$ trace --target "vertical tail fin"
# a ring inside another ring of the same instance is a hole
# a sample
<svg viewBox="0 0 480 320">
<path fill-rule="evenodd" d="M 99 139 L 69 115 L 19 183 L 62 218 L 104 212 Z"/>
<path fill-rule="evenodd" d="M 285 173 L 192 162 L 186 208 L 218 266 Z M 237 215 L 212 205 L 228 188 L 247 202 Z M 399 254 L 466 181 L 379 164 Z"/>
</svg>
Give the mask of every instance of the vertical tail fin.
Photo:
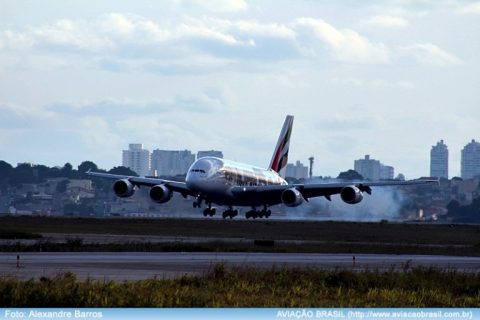
<svg viewBox="0 0 480 320">
<path fill-rule="evenodd" d="M 291 115 L 287 115 L 278 139 L 276 147 L 273 154 L 269 168 L 270 169 L 278 173 L 281 177 L 285 177 L 286 163 L 287 165 L 288 157 L 289 145 L 292 128 L 293 122 L 294 117 Z"/>
</svg>

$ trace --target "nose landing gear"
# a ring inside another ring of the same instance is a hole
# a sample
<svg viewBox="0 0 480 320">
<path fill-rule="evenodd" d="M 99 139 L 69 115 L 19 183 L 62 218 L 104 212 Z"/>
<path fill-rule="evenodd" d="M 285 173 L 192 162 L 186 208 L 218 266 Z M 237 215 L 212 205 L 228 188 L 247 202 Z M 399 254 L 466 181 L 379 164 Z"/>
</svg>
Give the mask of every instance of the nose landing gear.
<svg viewBox="0 0 480 320">
<path fill-rule="evenodd" d="M 203 200 L 199 195 L 193 203 L 193 208 L 201 208 L 202 202 Z"/>
</svg>

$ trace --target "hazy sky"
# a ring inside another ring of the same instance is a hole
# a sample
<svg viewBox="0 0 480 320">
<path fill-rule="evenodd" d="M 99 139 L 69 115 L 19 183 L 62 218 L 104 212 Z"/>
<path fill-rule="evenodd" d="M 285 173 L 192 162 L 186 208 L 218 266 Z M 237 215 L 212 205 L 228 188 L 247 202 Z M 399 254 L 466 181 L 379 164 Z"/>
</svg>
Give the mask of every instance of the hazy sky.
<svg viewBox="0 0 480 320">
<path fill-rule="evenodd" d="M 290 161 L 300 160 L 306 164 L 310 154 L 315 156 L 315 175 L 334 175 L 353 167 L 353 161 L 367 154 L 411 178 L 428 175 L 430 147 L 443 138 L 450 150 L 450 177 L 460 173 L 460 149 L 473 138 L 480 139 L 480 2 L 447 0 L 407 1 L 292 1 L 199 0 L 145 1 L 0 1 L 0 158 L 11 163 L 30 162 L 54 166 L 70 162 L 75 166 L 84 160 L 91 160 L 106 169 L 121 164 L 121 151 L 131 142 L 141 142 L 149 149 L 221 149 L 227 158 L 266 167 L 269 163 L 285 114 L 295 115 L 290 152 Z"/>
</svg>

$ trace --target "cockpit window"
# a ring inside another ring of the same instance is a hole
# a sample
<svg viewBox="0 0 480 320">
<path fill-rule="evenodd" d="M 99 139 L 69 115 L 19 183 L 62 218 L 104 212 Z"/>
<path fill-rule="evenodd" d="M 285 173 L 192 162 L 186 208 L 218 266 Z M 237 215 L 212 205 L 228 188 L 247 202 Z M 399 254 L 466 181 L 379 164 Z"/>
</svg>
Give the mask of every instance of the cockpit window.
<svg viewBox="0 0 480 320">
<path fill-rule="evenodd" d="M 199 169 L 192 169 L 189 171 L 194 172 L 206 173 L 205 170 Z"/>
</svg>

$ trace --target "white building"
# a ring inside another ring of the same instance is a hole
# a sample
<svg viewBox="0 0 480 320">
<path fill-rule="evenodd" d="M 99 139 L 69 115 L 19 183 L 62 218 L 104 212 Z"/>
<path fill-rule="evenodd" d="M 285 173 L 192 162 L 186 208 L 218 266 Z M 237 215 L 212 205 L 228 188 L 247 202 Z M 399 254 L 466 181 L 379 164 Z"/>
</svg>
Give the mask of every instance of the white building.
<svg viewBox="0 0 480 320">
<path fill-rule="evenodd" d="M 354 163 L 354 170 L 364 177 L 365 179 L 369 179 L 370 180 L 375 181 L 380 179 L 381 171 L 381 165 L 380 161 L 372 159 L 371 160 L 369 155 L 365 155 L 364 159 L 355 160 Z"/>
<path fill-rule="evenodd" d="M 141 176 L 146 176 L 150 174 L 150 154 L 149 150 L 144 149 L 142 144 L 135 143 L 133 144 L 129 144 L 129 150 L 123 150 L 122 155 L 122 165 L 129 168 L 134 171 Z"/>
<path fill-rule="evenodd" d="M 210 151 L 198 151 L 197 155 L 197 159 L 199 159 L 203 157 L 212 157 L 223 158 L 223 154 L 222 151 L 212 150 L 208 150 Z"/>
<path fill-rule="evenodd" d="M 393 180 L 394 178 L 394 167 L 381 164 L 380 173 L 380 179 L 383 180 Z"/>
<path fill-rule="evenodd" d="M 371 159 L 369 155 L 365 155 L 364 159 L 354 160 L 354 170 L 364 177 L 364 178 L 372 181 L 385 180 L 390 180 L 394 178 L 394 167 L 390 166 L 384 165 L 379 161 L 374 159 Z"/>
<path fill-rule="evenodd" d="M 303 165 L 300 161 L 296 161 L 296 165 L 289 163 L 288 164 L 287 163 L 285 176 L 297 179 L 304 179 L 308 178 L 308 173 L 309 169 L 308 167 Z"/>
<path fill-rule="evenodd" d="M 157 149 L 152 152 L 151 159 L 151 169 L 154 174 L 158 176 L 170 176 L 181 175 L 186 174 L 188 170 L 195 160 L 195 155 L 188 150 L 178 151 L 180 150 L 161 150 Z"/>
<path fill-rule="evenodd" d="M 430 176 L 433 177 L 444 178 L 448 179 L 448 158 L 449 154 L 447 145 L 444 144 L 444 140 L 440 140 L 435 146 L 432 146 L 430 154 Z"/>
<path fill-rule="evenodd" d="M 461 155 L 461 177 L 464 179 L 470 179 L 476 176 L 480 175 L 480 143 L 473 140 L 465 146 L 462 150 Z"/>
</svg>

